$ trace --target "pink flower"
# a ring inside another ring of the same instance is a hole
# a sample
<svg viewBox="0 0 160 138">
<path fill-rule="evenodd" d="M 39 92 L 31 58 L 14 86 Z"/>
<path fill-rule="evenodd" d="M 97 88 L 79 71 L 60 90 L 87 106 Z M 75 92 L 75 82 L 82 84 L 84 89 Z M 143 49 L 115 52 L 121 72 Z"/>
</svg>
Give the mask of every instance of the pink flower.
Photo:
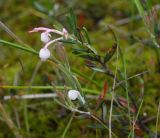
<svg viewBox="0 0 160 138">
<path fill-rule="evenodd" d="M 43 27 L 39 27 L 35 28 L 33 30 L 29 31 L 29 33 L 38 32 L 42 32 L 41 35 L 41 41 L 46 44 L 44 46 L 41 50 L 40 49 L 39 56 L 41 59 L 42 60 L 44 61 L 48 59 L 50 56 L 51 55 L 49 50 L 48 47 L 52 44 L 63 39 L 68 39 L 69 37 L 68 31 L 64 28 L 61 30 L 63 31 L 61 31 L 54 29 L 47 28 Z M 61 37 L 53 39 L 51 39 L 51 34 L 49 33 L 54 33 L 60 35 L 61 35 Z"/>
<path fill-rule="evenodd" d="M 50 40 L 51 35 L 47 32 L 43 32 L 42 34 L 41 32 L 41 41 L 45 43 L 49 42 L 51 39 Z"/>
<path fill-rule="evenodd" d="M 40 57 L 42 61 L 46 61 L 50 56 L 51 55 L 49 50 L 46 48 L 42 48 L 41 50 L 40 48 L 39 57 Z"/>
</svg>

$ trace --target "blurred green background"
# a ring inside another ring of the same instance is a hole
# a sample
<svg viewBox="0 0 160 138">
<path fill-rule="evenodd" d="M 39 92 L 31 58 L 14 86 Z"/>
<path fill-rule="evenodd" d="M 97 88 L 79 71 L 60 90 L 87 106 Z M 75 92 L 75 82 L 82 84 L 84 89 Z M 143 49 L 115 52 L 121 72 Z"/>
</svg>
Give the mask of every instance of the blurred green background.
<svg viewBox="0 0 160 138">
<path fill-rule="evenodd" d="M 28 45 L 38 51 L 43 45 L 40 40 L 40 35 L 37 33 L 33 34 L 29 34 L 28 31 L 37 26 L 42 26 L 50 28 L 60 23 L 68 29 L 68 24 L 66 18 L 66 16 L 72 6 L 77 17 L 78 25 L 81 29 L 84 25 L 88 30 L 93 46 L 103 55 L 112 46 L 114 39 L 110 32 L 108 30 L 107 25 L 110 25 L 116 33 L 119 40 L 120 46 L 126 59 L 127 73 L 127 77 L 146 71 L 150 72 L 139 77 L 129 80 L 129 88 L 138 100 L 142 89 L 144 88 L 143 105 L 140 113 L 143 119 L 150 119 L 146 124 L 151 130 L 155 131 L 156 118 L 158 102 L 160 98 L 160 60 L 159 49 L 153 48 L 148 34 L 142 21 L 139 17 L 137 8 L 131 0 L 78 0 L 0 0 L 0 39 L 6 40 L 12 42 L 26 46 Z M 27 100 L 27 114 L 31 138 L 56 138 L 61 136 L 70 117 L 71 113 L 62 107 L 54 103 L 52 99 L 42 99 L 38 100 Z M 0 44 L 0 85 L 29 85 L 33 73 L 39 61 L 39 57 L 23 51 Z M 86 88 L 94 89 L 101 92 L 104 80 L 107 80 L 109 87 L 112 87 L 112 80 L 102 74 L 95 74 L 93 79 L 99 84 L 97 86 L 82 76 L 92 76 L 92 71 L 85 66 L 83 60 L 72 54 L 69 44 L 67 44 L 66 49 L 70 64 L 77 72 L 83 72 L 83 75 L 77 74 L 79 80 L 83 87 Z M 57 69 L 51 64 L 46 62 L 41 65 L 32 84 L 36 86 L 43 86 L 50 85 L 52 81 L 57 85 L 63 85 L 63 78 Z M 29 137 L 25 123 L 25 115 L 24 106 L 26 105 L 23 100 L 12 100 L 8 101 L 3 101 L 4 107 L 20 130 L 24 137 Z M 77 137 L 90 138 L 96 137 L 96 130 L 89 128 L 87 126 L 95 121 L 87 119 L 76 119 L 75 117 L 67 133 L 66 137 L 71 138 Z M 2 96 L 12 94 L 45 93 L 51 92 L 51 90 L 5 89 L 0 88 L 0 95 Z M 12 133 L 2 119 L 0 117 L 0 137 L 4 137 L 9 138 L 14 137 Z M 150 6 L 157 6 L 157 21 L 159 24 L 159 0 L 152 0 L 146 4 L 144 0 L 140 0 L 150 8 Z M 108 63 L 109 68 L 115 70 L 116 55 Z M 98 132 L 101 137 L 108 137 L 108 132 L 104 131 Z M 91 100 L 91 105 L 94 105 L 95 101 Z M 121 89 L 117 93 L 121 96 Z M 19 121 L 16 120 L 18 115 Z"/>
</svg>

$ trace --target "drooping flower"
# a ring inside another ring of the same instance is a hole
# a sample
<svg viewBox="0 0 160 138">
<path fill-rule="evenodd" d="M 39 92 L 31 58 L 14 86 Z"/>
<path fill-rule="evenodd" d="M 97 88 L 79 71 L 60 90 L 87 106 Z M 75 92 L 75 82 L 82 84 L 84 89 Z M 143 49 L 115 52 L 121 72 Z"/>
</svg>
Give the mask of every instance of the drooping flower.
<svg viewBox="0 0 160 138">
<path fill-rule="evenodd" d="M 41 32 L 41 41 L 45 43 L 49 42 L 51 39 L 50 40 L 51 35 L 47 32 L 43 32 L 42 34 Z"/>
<path fill-rule="evenodd" d="M 85 100 L 84 99 L 81 95 L 79 91 L 75 90 L 69 90 L 68 93 L 68 97 L 70 100 L 74 100 L 78 99 L 84 104 L 85 104 Z"/>
<path fill-rule="evenodd" d="M 46 61 L 50 56 L 51 55 L 49 50 L 46 48 L 42 48 L 41 50 L 40 48 L 39 57 L 40 57 L 42 61 Z"/>
<path fill-rule="evenodd" d="M 41 50 L 40 48 L 39 57 L 42 58 L 40 59 L 44 61 L 48 59 L 50 56 L 51 55 L 49 50 L 48 47 L 52 44 L 63 39 L 68 39 L 69 35 L 67 30 L 65 28 L 61 29 L 63 30 L 61 31 L 54 29 L 47 28 L 43 27 L 39 27 L 35 28 L 32 30 L 28 32 L 30 33 L 37 32 L 41 32 L 39 31 L 43 32 L 41 34 L 41 41 L 46 44 L 44 46 Z M 60 35 L 61 35 L 61 37 L 53 39 L 51 39 L 51 34 L 49 33 L 54 33 Z"/>
<path fill-rule="evenodd" d="M 80 94 L 79 91 L 75 90 L 69 90 L 68 93 L 68 98 L 71 100 L 76 100 Z"/>
</svg>

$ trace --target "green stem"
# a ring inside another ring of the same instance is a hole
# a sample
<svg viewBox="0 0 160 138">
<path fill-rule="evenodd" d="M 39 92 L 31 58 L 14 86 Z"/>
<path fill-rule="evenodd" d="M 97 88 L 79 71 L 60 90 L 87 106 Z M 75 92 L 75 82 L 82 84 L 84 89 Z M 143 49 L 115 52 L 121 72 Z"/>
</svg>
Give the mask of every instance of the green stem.
<svg viewBox="0 0 160 138">
<path fill-rule="evenodd" d="M 35 89 L 44 89 L 42 90 L 47 89 L 53 89 L 53 86 L 13 86 L 5 85 L 1 85 L 0 88 L 9 89 L 28 89 L 26 88 Z M 99 91 L 96 90 L 83 88 L 82 90 L 87 93 L 95 94 L 99 94 Z M 67 89 L 71 89 L 71 87 L 57 86 L 55 86 L 57 90 L 65 90 L 67 87 Z"/>
<path fill-rule="evenodd" d="M 157 43 L 155 35 L 153 34 L 149 28 L 149 24 L 148 26 L 145 16 L 145 12 L 142 6 L 140 1 L 138 0 L 134 0 L 136 6 L 142 18 L 147 31 L 150 36 L 151 39 L 154 45 L 158 48 L 160 48 L 159 44 Z"/>
<path fill-rule="evenodd" d="M 65 136 L 67 132 L 68 131 L 71 124 L 74 116 L 75 115 L 74 111 L 68 123 L 67 124 L 67 125 L 63 133 L 61 138 L 65 138 Z"/>
</svg>

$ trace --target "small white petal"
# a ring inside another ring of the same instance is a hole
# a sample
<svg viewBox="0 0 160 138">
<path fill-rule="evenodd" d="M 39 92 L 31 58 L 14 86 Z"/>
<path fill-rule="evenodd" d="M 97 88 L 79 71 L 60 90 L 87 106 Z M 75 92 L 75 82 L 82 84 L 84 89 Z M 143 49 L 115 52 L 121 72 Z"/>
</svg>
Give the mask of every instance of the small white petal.
<svg viewBox="0 0 160 138">
<path fill-rule="evenodd" d="M 41 41 L 45 43 L 49 42 L 50 40 L 50 36 L 52 35 L 48 34 L 50 33 L 45 32 L 41 33 Z"/>
<path fill-rule="evenodd" d="M 39 53 L 39 57 L 40 57 L 42 61 L 46 61 L 50 56 L 51 55 L 49 50 L 46 48 L 42 48 Z"/>
<path fill-rule="evenodd" d="M 68 98 L 71 100 L 76 100 L 80 94 L 79 91 L 75 90 L 69 90 L 68 93 Z"/>
</svg>

